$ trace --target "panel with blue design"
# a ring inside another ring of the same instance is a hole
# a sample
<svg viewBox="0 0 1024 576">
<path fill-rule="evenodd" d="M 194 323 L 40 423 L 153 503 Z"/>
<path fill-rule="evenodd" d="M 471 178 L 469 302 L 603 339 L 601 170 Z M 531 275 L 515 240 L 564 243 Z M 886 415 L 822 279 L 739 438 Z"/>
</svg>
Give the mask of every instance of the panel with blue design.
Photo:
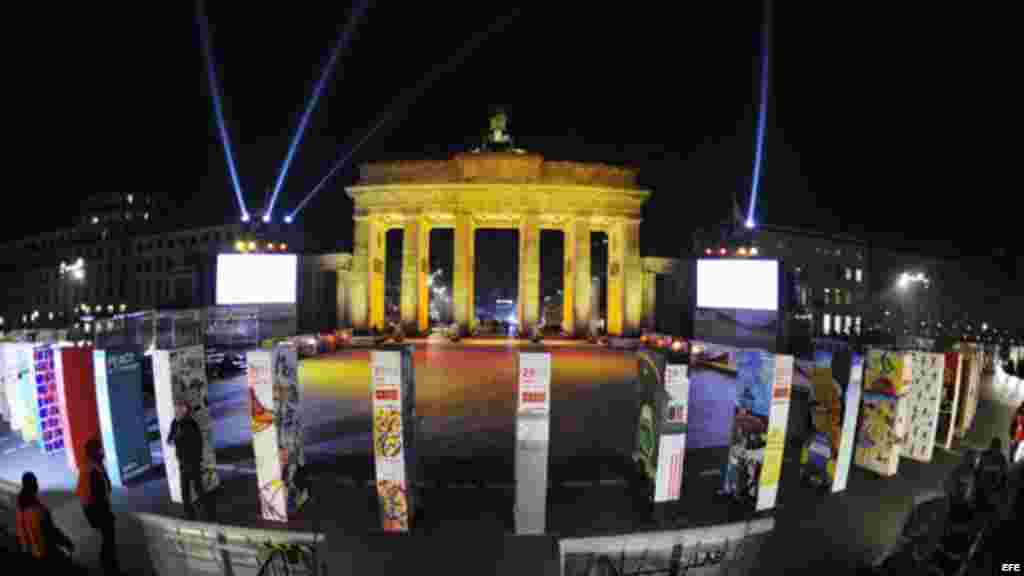
<svg viewBox="0 0 1024 576">
<path fill-rule="evenodd" d="M 54 349 L 47 347 L 40 347 L 33 350 L 38 418 L 37 423 L 39 434 L 39 441 L 45 454 L 49 455 L 64 450 L 64 440 L 63 427 L 58 396 L 55 367 Z"/>
</svg>

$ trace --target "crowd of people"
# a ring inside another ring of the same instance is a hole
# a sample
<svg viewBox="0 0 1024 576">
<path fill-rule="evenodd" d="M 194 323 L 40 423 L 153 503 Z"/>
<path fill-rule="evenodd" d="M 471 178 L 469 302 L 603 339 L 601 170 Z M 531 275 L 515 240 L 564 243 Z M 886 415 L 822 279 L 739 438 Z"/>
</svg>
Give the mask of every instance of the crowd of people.
<svg viewBox="0 0 1024 576">
<path fill-rule="evenodd" d="M 71 560 L 76 545 L 54 522 L 50 511 L 40 500 L 38 478 L 30 471 L 23 475 L 16 511 L 16 534 L 20 552 L 43 565 L 60 569 L 60 574 L 86 573 Z M 85 445 L 86 462 L 81 468 L 75 493 L 79 500 L 87 522 L 101 537 L 100 559 L 104 575 L 121 575 L 117 552 L 115 518 L 111 504 L 112 484 L 104 466 L 105 454 L 99 438 L 92 438 Z M 174 447 L 181 467 L 180 475 L 186 520 L 196 520 L 192 494 L 202 492 L 201 473 L 202 444 L 201 433 L 186 403 L 180 401 L 176 406 L 176 416 L 166 442 Z"/>
</svg>

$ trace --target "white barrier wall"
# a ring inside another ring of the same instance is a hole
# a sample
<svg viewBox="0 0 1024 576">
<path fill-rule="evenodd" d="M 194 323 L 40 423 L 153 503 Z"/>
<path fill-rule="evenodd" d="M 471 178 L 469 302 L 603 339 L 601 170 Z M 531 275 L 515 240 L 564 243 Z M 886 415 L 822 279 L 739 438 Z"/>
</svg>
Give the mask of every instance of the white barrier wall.
<svg viewBox="0 0 1024 576">
<path fill-rule="evenodd" d="M 774 519 L 768 518 L 755 521 L 682 530 L 650 533 L 635 533 L 604 537 L 559 540 L 562 576 L 587 576 L 591 574 L 661 574 L 740 575 L 752 572 L 763 544 L 774 528 Z"/>
<path fill-rule="evenodd" d="M 136 514 L 145 534 L 151 564 L 158 576 L 203 575 L 259 576 L 269 574 L 290 574 L 296 576 L 311 576 L 325 573 L 316 570 L 319 556 L 318 543 L 323 538 L 310 533 L 250 529 L 203 523 L 186 522 L 167 517 L 145 514 Z M 274 570 L 260 571 L 262 565 L 270 560 L 273 550 L 294 550 L 296 563 L 283 566 L 286 562 L 280 557 L 273 560 Z"/>
<path fill-rule="evenodd" d="M 155 393 L 164 462 L 172 501 L 176 503 L 182 503 L 179 466 L 174 446 L 167 443 L 168 435 L 175 416 L 175 404 L 180 400 L 187 402 L 203 437 L 203 491 L 209 492 L 217 488 L 220 484 L 216 463 L 212 433 L 212 420 L 209 413 L 208 388 L 205 366 L 205 351 L 203 346 L 193 346 L 172 350 L 157 350 L 152 353 Z M 197 500 L 202 496 L 197 489 L 192 500 Z"/>
<path fill-rule="evenodd" d="M 516 493 L 515 506 L 515 525 L 517 534 L 544 534 L 546 525 L 546 503 L 548 480 L 548 459 L 549 451 L 551 354 L 541 352 L 521 352 L 518 356 L 517 429 L 515 464 Z"/>
<path fill-rule="evenodd" d="M 305 464 L 302 425 L 300 414 L 301 398 L 297 377 L 298 361 L 296 348 L 289 345 L 278 345 L 272 350 L 254 350 L 247 353 L 248 372 L 247 377 L 250 394 L 251 422 L 262 516 L 267 520 L 285 522 L 296 514 L 309 498 L 308 490 L 296 487 L 296 478 Z"/>
</svg>

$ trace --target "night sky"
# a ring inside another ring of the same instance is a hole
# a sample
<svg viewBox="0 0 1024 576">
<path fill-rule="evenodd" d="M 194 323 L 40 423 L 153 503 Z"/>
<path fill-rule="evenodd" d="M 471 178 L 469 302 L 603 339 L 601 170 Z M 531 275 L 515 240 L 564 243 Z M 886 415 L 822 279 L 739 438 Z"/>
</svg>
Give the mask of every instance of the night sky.
<svg viewBox="0 0 1024 576">
<path fill-rule="evenodd" d="M 586 4 L 564 9 L 551 2 L 523 10 L 418 97 L 409 91 L 437 65 L 446 63 L 471 36 L 499 18 L 502 3 L 469 3 L 458 9 L 435 3 L 381 2 L 370 7 L 317 109 L 278 204 L 290 210 L 315 185 L 341 154 L 385 113 L 395 114 L 302 214 L 303 224 L 320 235 L 350 237 L 350 206 L 342 187 L 354 181 L 357 162 L 404 158 L 442 158 L 477 145 L 492 105 L 505 106 L 517 144 L 552 159 L 596 161 L 635 166 L 654 195 L 646 210 L 642 242 L 645 255 L 679 256 L 691 228 L 727 217 L 733 192 L 747 205 L 756 118 L 760 1 L 686 3 L 685 7 L 661 8 L 659 3 Z M 1008 16 L 933 6 L 928 13 L 881 2 L 825 3 L 787 2 L 776 5 L 766 168 L 758 211 L 760 221 L 856 234 L 903 249 L 922 249 L 939 254 L 1021 252 L 1013 187 L 1006 176 L 1015 147 L 1004 110 L 1012 72 L 1001 63 L 1013 37 L 998 30 Z M 2 233 L 5 240 L 70 224 L 84 195 L 112 190 L 164 192 L 196 213 L 196 223 L 217 223 L 238 217 L 213 117 L 195 17 L 185 2 L 175 11 L 62 8 L 59 21 L 48 11 L 10 13 L 7 46 L 8 140 L 20 161 L 8 164 L 7 193 L 27 200 L 33 209 L 4 211 Z M 255 211 L 277 172 L 306 100 L 348 16 L 321 3 L 238 3 L 219 0 L 207 5 L 228 122 L 248 204 Z"/>
</svg>

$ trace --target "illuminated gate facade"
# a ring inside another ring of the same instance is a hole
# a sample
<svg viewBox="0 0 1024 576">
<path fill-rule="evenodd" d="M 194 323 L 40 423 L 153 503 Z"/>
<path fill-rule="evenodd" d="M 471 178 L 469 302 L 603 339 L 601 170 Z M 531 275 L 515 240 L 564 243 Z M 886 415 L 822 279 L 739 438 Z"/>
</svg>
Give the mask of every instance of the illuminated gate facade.
<svg viewBox="0 0 1024 576">
<path fill-rule="evenodd" d="M 456 155 L 452 160 L 375 163 L 360 166 L 360 180 L 346 191 L 355 204 L 354 246 L 347 299 L 349 321 L 356 330 L 385 329 L 385 272 L 387 231 L 402 229 L 401 319 L 406 331 L 423 333 L 429 328 L 428 307 L 429 239 L 432 228 L 454 229 L 453 309 L 455 321 L 464 332 L 476 327 L 474 299 L 474 241 L 476 229 L 513 229 L 519 232 L 519 279 L 518 318 L 527 330 L 537 325 L 540 315 L 540 231 L 557 230 L 564 233 L 563 329 L 578 336 L 587 333 L 591 316 L 591 232 L 606 232 L 609 242 L 607 328 L 612 335 L 634 335 L 640 332 L 645 310 L 644 277 L 639 244 L 641 210 L 651 193 L 637 188 L 635 171 L 605 165 L 546 161 L 540 155 L 516 152 L 483 152 Z"/>
</svg>

